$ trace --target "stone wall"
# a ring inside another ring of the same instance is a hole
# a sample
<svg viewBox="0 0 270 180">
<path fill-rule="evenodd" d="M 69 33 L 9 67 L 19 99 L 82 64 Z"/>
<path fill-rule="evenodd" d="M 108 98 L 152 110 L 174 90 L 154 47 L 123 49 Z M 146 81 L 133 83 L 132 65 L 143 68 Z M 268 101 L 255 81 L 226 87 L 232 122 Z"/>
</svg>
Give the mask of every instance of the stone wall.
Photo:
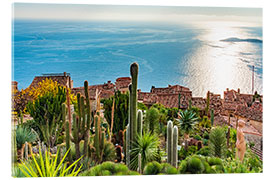
<svg viewBox="0 0 270 180">
<path fill-rule="evenodd" d="M 263 138 L 262 136 L 253 134 L 249 134 L 245 133 L 245 138 L 247 143 L 253 142 L 255 145 L 254 147 L 257 149 L 261 150 L 262 151 L 261 147 L 262 149 Z"/>
</svg>

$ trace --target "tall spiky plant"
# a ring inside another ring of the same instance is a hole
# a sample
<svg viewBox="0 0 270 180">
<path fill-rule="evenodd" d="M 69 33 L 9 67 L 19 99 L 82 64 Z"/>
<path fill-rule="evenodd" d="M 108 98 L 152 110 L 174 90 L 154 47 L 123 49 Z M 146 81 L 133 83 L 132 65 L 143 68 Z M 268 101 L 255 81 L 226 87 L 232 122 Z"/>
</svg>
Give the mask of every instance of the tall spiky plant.
<svg viewBox="0 0 270 180">
<path fill-rule="evenodd" d="M 221 127 L 214 127 L 216 128 L 212 128 L 212 129 L 209 136 L 209 147 L 210 153 L 213 157 L 214 156 L 222 158 L 225 157 L 226 152 L 227 148 L 226 143 L 226 135 L 223 128 Z"/>
</svg>

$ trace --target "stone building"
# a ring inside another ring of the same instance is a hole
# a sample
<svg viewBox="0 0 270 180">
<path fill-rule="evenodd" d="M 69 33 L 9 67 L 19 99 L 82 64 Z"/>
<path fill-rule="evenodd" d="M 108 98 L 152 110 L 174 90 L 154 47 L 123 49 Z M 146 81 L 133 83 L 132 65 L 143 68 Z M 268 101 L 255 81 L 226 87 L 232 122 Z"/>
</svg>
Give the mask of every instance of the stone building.
<svg viewBox="0 0 270 180">
<path fill-rule="evenodd" d="M 188 107 L 188 103 L 189 101 L 192 97 L 192 93 L 189 89 L 189 88 L 178 85 L 172 85 L 174 86 L 168 85 L 168 87 L 162 88 L 157 88 L 153 86 L 152 87 L 149 93 L 139 91 L 138 94 L 138 101 L 139 101 L 147 105 L 148 106 L 150 106 L 156 103 L 160 103 L 164 105 L 166 107 L 171 108 L 176 107 L 176 109 L 179 105 L 179 96 L 180 98 L 180 108 L 184 108 L 183 109 Z"/>
<path fill-rule="evenodd" d="M 32 82 L 29 87 L 31 88 L 34 87 L 38 86 L 38 83 L 41 82 L 47 78 L 57 82 L 57 83 L 61 85 L 69 88 L 73 88 L 73 80 L 71 78 L 70 74 L 65 72 L 63 73 L 57 73 L 43 74 L 40 76 L 35 76 L 34 80 Z"/>
</svg>

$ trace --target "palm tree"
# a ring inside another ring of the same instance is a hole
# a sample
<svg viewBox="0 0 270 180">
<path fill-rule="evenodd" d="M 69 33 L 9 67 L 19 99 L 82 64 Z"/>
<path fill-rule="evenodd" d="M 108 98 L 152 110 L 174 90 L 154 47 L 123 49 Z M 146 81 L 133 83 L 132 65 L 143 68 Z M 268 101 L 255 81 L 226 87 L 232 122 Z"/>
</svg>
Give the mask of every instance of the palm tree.
<svg viewBox="0 0 270 180">
<path fill-rule="evenodd" d="M 180 115 L 179 113 L 180 119 L 175 119 L 179 122 L 179 126 L 180 130 L 184 132 L 185 146 L 187 149 L 187 140 L 189 137 L 190 132 L 194 130 L 196 123 L 197 125 L 197 120 L 199 119 L 196 114 L 197 113 L 195 113 L 191 110 L 187 110 L 183 111 L 180 111 Z"/>
<path fill-rule="evenodd" d="M 143 136 L 138 136 L 137 141 L 133 143 L 135 147 L 131 150 L 131 157 L 133 157 L 131 161 L 131 169 L 136 170 L 137 170 L 138 164 L 138 157 L 140 153 L 141 155 L 141 168 L 143 169 L 144 167 L 147 163 L 157 159 L 159 155 L 158 150 L 159 141 L 157 136 L 156 135 L 149 132 L 147 132 L 142 135 Z"/>
</svg>

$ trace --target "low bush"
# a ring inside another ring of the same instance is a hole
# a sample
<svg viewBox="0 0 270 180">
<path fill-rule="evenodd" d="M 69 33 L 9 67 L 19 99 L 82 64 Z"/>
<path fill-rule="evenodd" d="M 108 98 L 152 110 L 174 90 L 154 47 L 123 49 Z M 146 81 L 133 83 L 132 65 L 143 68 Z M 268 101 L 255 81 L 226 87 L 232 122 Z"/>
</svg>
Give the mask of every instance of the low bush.
<svg viewBox="0 0 270 180">
<path fill-rule="evenodd" d="M 178 174 L 178 172 L 176 168 L 171 165 L 167 163 L 163 163 L 161 164 L 155 161 L 149 163 L 145 166 L 144 170 L 144 174 L 147 175 L 152 175 L 169 174 Z"/>
<path fill-rule="evenodd" d="M 134 171 L 130 171 L 126 165 L 118 163 L 109 162 L 105 162 L 103 163 L 98 165 L 91 168 L 90 169 L 83 172 L 78 175 L 81 176 L 100 176 L 117 175 L 138 175 L 140 174 Z"/>
<path fill-rule="evenodd" d="M 145 167 L 143 172 L 144 172 L 145 175 L 155 175 L 161 173 L 162 167 L 162 165 L 155 161 L 148 163 Z"/>
<path fill-rule="evenodd" d="M 209 156 L 209 147 L 208 146 L 204 146 L 204 147 L 200 149 L 200 150 L 196 152 L 196 154 L 205 156 Z"/>
<path fill-rule="evenodd" d="M 198 174 L 203 173 L 203 172 L 205 169 L 204 165 L 200 158 L 193 156 L 195 157 L 190 157 L 192 158 L 188 159 L 187 164 L 187 171 L 193 174 Z"/>
</svg>

